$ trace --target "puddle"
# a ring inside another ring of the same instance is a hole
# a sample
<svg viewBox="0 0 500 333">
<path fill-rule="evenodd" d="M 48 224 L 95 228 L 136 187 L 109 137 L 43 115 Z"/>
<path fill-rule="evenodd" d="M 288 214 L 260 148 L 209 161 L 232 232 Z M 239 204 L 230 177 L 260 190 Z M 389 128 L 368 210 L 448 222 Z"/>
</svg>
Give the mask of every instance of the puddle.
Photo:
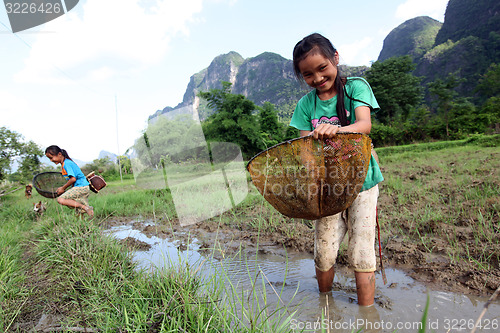
<svg viewBox="0 0 500 333">
<path fill-rule="evenodd" d="M 271 305 L 281 304 L 281 300 L 297 312 L 290 324 L 290 328 L 310 332 L 323 331 L 340 332 L 355 332 L 361 329 L 365 332 L 419 332 L 428 295 L 430 299 L 426 332 L 470 332 L 481 313 L 487 299 L 455 293 L 436 291 L 428 291 L 424 285 L 414 280 L 401 271 L 394 269 L 386 269 L 388 283 L 384 286 L 381 274 L 376 273 L 376 305 L 368 308 L 357 306 L 356 298 L 354 274 L 348 271 L 336 273 L 334 290 L 328 294 L 318 294 L 313 258 L 311 254 L 294 252 L 288 254 L 247 248 L 236 254 L 222 254 L 214 256 L 218 251 L 202 251 L 200 241 L 186 233 L 177 231 L 173 241 L 145 234 L 133 228 L 132 223 L 113 227 L 106 231 L 118 239 L 134 238 L 150 245 L 148 251 L 134 251 L 134 259 L 141 268 L 152 269 L 166 265 L 175 265 L 181 260 L 195 267 L 203 263 L 201 274 L 208 275 L 213 274 L 218 270 L 223 270 L 234 285 L 241 290 L 248 290 L 258 272 L 258 281 L 266 281 L 265 293 L 267 297 L 267 303 Z M 476 332 L 500 332 L 500 303 L 497 299 L 488 309 L 481 322 L 482 329 L 477 328 Z"/>
</svg>

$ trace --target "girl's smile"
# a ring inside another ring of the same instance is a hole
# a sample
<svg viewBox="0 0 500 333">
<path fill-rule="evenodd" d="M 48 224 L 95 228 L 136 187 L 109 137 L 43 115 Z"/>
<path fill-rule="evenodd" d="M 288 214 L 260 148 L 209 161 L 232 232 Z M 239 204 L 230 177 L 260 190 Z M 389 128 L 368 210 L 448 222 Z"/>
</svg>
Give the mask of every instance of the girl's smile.
<svg viewBox="0 0 500 333">
<path fill-rule="evenodd" d="M 334 83 L 337 76 L 337 67 L 332 62 L 317 51 L 313 49 L 298 65 L 300 71 L 306 83 L 311 87 L 317 89 L 318 97 L 322 100 L 326 100 L 331 98 L 337 94 Z M 334 61 L 338 64 L 338 53 L 336 53 Z"/>
<path fill-rule="evenodd" d="M 64 160 L 64 156 L 60 153 L 56 154 L 58 155 L 53 155 L 49 153 L 45 153 L 46 157 L 50 159 L 49 160 L 57 165 L 58 164 L 62 163 Z"/>
</svg>

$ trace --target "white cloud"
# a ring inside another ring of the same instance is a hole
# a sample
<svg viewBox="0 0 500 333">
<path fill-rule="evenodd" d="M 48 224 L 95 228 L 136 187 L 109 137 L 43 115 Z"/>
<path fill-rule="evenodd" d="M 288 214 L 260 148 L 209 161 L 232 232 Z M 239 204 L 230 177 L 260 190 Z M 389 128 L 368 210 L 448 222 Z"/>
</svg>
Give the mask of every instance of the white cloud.
<svg viewBox="0 0 500 333">
<path fill-rule="evenodd" d="M 8 123 L 10 118 L 16 115 L 25 111 L 29 110 L 28 104 L 26 100 L 15 95 L 7 91 L 0 91 L 0 100 L 2 101 L 0 104 L 0 114 L 2 114 L 3 121 Z"/>
<path fill-rule="evenodd" d="M 117 151 L 116 115 L 113 100 L 103 97 L 83 98 L 79 99 L 75 97 L 77 94 L 71 96 L 73 103 L 61 100 L 59 95 L 40 91 L 36 94 L 25 95 L 21 92 L 14 93 L 4 90 L 0 90 L 0 112 L 3 122 L 9 130 L 22 134 L 25 141 L 33 141 L 43 149 L 49 145 L 56 144 L 67 150 L 71 156 L 81 160 L 90 161 L 96 158 L 100 150 Z M 141 115 L 132 115 L 120 118 L 120 126 L 127 135 L 119 137 L 123 148 L 129 147 L 140 133 L 139 129 L 135 130 L 142 121 Z M 42 95 L 47 98 L 42 100 Z"/>
<path fill-rule="evenodd" d="M 25 96 L 5 91 L 0 91 L 0 99 L 3 103 L 0 103 L 0 112 L 3 122 L 7 124 L 7 128 L 12 131 L 19 133 L 21 133 L 25 141 L 29 141 L 31 140 L 38 144 L 42 144 L 36 134 L 42 129 L 46 129 L 45 137 L 49 137 L 54 133 L 58 135 L 51 126 L 52 118 L 53 114 L 44 114 L 43 117 L 27 116 L 39 106 Z"/>
<path fill-rule="evenodd" d="M 42 26 L 42 32 L 51 31 L 56 33 L 40 33 L 33 44 L 29 57 L 25 61 L 25 68 L 16 75 L 16 80 L 22 82 L 65 83 L 68 79 L 60 74 L 82 65 L 89 73 L 78 73 L 79 77 L 106 78 L 112 73 L 127 72 L 157 63 L 164 55 L 173 36 L 179 33 L 189 34 L 187 23 L 194 21 L 193 15 L 202 11 L 202 0 L 153 0 L 146 2 L 139 0 L 89 0 L 82 3 L 79 11 L 75 10 Z M 106 62 L 107 72 L 103 76 L 102 61 Z M 99 71 L 98 75 L 92 71 Z"/>
<path fill-rule="evenodd" d="M 115 74 L 114 70 L 106 66 L 103 66 L 90 72 L 88 77 L 89 77 L 91 81 L 101 81 L 110 78 Z"/>
<path fill-rule="evenodd" d="M 444 16 L 448 0 L 407 0 L 406 2 L 398 6 L 395 14 L 396 18 L 403 20 L 407 20 L 419 16 L 429 16 L 439 21 L 444 22 Z"/>
<path fill-rule="evenodd" d="M 369 65 L 370 60 L 368 54 L 367 50 L 371 45 L 374 40 L 370 37 L 365 37 L 362 39 L 349 44 L 344 44 L 339 46 L 338 50 L 341 60 L 341 64 L 354 65 L 358 65 L 362 64 L 365 65 Z"/>
</svg>

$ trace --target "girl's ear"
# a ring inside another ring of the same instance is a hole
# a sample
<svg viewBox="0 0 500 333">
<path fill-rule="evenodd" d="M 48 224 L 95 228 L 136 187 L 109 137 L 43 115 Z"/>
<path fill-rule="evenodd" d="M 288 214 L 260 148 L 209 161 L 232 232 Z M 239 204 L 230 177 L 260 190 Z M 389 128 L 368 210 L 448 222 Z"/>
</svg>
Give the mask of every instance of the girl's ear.
<svg viewBox="0 0 500 333">
<path fill-rule="evenodd" d="M 339 55 L 337 51 L 335 51 L 334 59 L 336 67 L 337 66 L 338 66 L 340 61 L 339 59 Z"/>
</svg>

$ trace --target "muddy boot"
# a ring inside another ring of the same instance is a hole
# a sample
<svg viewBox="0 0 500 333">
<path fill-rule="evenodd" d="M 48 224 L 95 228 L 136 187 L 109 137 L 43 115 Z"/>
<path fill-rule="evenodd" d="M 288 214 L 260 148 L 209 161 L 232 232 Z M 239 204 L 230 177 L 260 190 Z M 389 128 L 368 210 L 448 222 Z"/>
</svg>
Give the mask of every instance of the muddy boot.
<svg viewBox="0 0 500 333">
<path fill-rule="evenodd" d="M 374 272 L 355 272 L 356 287 L 357 291 L 358 300 L 358 304 L 362 306 L 369 306 L 374 304 L 375 284 L 375 276 Z"/>
<path fill-rule="evenodd" d="M 331 291 L 333 283 L 335 271 L 334 270 L 334 266 L 327 271 L 323 272 L 316 268 L 316 276 L 318 284 L 319 290 L 321 292 L 327 292 Z"/>
</svg>

